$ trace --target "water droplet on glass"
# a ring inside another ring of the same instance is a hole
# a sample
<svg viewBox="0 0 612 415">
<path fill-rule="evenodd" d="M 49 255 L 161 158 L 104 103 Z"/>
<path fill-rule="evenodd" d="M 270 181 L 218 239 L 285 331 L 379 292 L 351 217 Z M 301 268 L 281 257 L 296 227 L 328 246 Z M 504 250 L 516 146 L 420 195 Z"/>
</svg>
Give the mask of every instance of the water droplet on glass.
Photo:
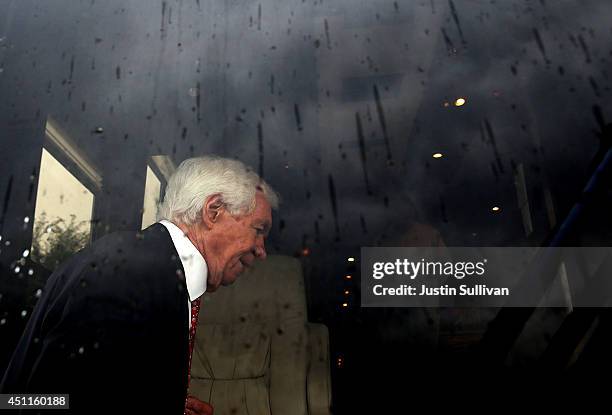
<svg viewBox="0 0 612 415">
<path fill-rule="evenodd" d="M 26 309 L 25 311 L 24 309 L 21 313 L 21 316 L 22 318 L 26 317 L 27 313 Z"/>
<path fill-rule="evenodd" d="M 27 248 L 26 251 L 25 249 L 22 255 L 24 258 L 28 256 L 30 252 Z"/>
</svg>

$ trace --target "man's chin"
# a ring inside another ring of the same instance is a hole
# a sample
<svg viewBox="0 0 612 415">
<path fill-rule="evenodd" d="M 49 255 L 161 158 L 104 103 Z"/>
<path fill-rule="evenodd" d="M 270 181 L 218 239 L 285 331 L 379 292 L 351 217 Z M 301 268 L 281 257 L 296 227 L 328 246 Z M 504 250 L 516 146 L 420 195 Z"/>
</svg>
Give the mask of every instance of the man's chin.
<svg viewBox="0 0 612 415">
<path fill-rule="evenodd" d="M 246 269 L 243 265 L 235 267 L 225 274 L 224 275 L 221 282 L 221 285 L 226 286 L 233 284 L 241 275 L 243 275 L 246 270 Z"/>
<path fill-rule="evenodd" d="M 238 278 L 241 273 L 238 273 L 228 276 L 222 280 L 221 285 L 226 286 L 228 286 L 234 283 Z"/>
<path fill-rule="evenodd" d="M 207 282 L 206 292 L 209 293 L 215 292 L 219 287 L 219 285 L 217 284 L 208 284 Z"/>
</svg>

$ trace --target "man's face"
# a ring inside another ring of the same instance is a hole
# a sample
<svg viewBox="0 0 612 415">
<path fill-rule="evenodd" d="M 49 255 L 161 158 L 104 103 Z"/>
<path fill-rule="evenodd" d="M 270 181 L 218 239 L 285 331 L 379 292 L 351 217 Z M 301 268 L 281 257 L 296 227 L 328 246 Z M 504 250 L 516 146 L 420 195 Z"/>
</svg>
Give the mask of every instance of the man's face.
<svg viewBox="0 0 612 415">
<path fill-rule="evenodd" d="M 268 234 L 272 223 L 271 206 L 261 192 L 257 191 L 255 208 L 250 214 L 234 217 L 225 210 L 221 210 L 209 234 L 205 258 L 208 266 L 207 291 L 213 292 L 221 285 L 228 285 L 234 282 L 243 271 L 252 266 L 255 259 L 266 259 L 264 240 Z"/>
</svg>

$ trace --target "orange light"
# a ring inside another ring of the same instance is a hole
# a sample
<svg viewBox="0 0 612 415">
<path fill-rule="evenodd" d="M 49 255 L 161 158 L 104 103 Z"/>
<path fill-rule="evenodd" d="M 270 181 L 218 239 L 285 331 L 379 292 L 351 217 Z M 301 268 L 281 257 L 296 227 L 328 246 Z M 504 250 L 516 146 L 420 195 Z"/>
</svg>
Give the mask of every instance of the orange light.
<svg viewBox="0 0 612 415">
<path fill-rule="evenodd" d="M 441 153 L 435 153 L 431 156 L 436 159 L 444 157 L 443 156 L 443 154 Z"/>
<path fill-rule="evenodd" d="M 303 248 L 302 251 L 302 255 L 304 256 L 308 256 L 310 254 L 310 250 L 307 248 Z"/>
<path fill-rule="evenodd" d="M 464 98 L 458 98 L 455 102 L 455 106 L 460 107 L 464 105 L 465 105 L 466 101 Z"/>
<path fill-rule="evenodd" d="M 342 307 L 348 307 L 348 303 L 342 303 Z"/>
<path fill-rule="evenodd" d="M 345 290 L 344 293 L 345 295 L 349 295 L 350 291 L 349 293 L 349 290 Z"/>
<path fill-rule="evenodd" d="M 348 280 L 352 279 L 352 276 L 351 275 L 347 275 L 344 277 Z"/>
<path fill-rule="evenodd" d="M 490 209 L 494 212 L 498 212 L 500 211 L 500 207 L 496 206 L 495 206 Z"/>
</svg>

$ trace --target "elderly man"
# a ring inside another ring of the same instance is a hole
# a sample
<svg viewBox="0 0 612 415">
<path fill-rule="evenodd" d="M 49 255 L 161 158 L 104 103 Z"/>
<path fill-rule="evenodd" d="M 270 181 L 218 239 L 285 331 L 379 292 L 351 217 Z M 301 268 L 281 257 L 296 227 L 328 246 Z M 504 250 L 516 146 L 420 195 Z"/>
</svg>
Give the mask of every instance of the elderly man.
<svg viewBox="0 0 612 415">
<path fill-rule="evenodd" d="M 0 390 L 4 393 L 69 393 L 72 413 L 211 414 L 212 407 L 187 394 L 193 341 L 199 308 L 199 297 L 206 291 L 213 292 L 221 285 L 229 285 L 257 259 L 266 259 L 264 240 L 271 226 L 271 209 L 277 207 L 278 199 L 271 187 L 239 161 L 215 157 L 203 157 L 185 160 L 169 180 L 164 199 L 158 210 L 159 222 L 140 232 L 117 232 L 104 236 L 60 266 L 51 276 L 26 328 L 7 370 Z"/>
</svg>

